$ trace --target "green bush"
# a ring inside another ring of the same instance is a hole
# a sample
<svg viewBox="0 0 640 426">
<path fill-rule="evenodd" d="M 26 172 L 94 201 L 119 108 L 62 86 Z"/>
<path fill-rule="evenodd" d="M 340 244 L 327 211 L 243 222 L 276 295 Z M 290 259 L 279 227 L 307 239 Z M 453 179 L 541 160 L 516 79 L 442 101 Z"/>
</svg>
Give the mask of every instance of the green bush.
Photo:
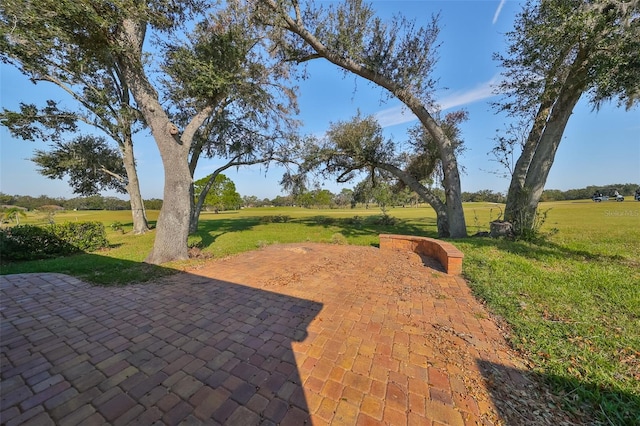
<svg viewBox="0 0 640 426">
<path fill-rule="evenodd" d="M 124 231 L 124 225 L 123 223 L 119 221 L 114 221 L 110 226 L 112 230 L 121 232 L 122 234 L 126 233 Z"/>
<path fill-rule="evenodd" d="M 50 226 L 56 236 L 74 247 L 79 251 L 94 251 L 108 246 L 105 229 L 103 224 L 99 222 L 71 222 L 63 224 Z"/>
<path fill-rule="evenodd" d="M 101 222 L 83 222 L 78 223 L 52 224 L 44 226 L 23 225 L 0 229 L 0 259 L 12 261 L 21 260 L 31 260 L 62 256 L 84 251 L 93 251 L 108 246 L 105 229 Z"/>
<path fill-rule="evenodd" d="M 28 260 L 39 259 L 69 254 L 73 252 L 73 247 L 69 244 L 60 239 L 51 232 L 50 227 L 41 227 L 29 225 L 18 225 L 18 226 L 7 228 L 0 230 L 0 258 L 3 260 Z"/>
</svg>

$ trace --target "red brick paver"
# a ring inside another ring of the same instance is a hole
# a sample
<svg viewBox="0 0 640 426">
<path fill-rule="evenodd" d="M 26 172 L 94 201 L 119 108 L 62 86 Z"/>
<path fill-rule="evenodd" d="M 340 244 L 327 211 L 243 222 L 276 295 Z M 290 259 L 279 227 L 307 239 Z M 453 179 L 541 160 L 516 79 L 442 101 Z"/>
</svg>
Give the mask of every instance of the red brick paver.
<svg viewBox="0 0 640 426">
<path fill-rule="evenodd" d="M 152 283 L 108 288 L 91 286 L 75 278 L 59 274 L 21 274 L 1 277 L 1 394 L 0 421 L 4 424 L 228 424 L 232 425 L 285 424 L 393 424 L 494 424 L 503 422 L 488 385 L 502 367 L 509 370 L 509 380 L 527 382 L 517 371 L 523 368 L 509 350 L 498 328 L 471 294 L 464 280 L 424 266 L 418 255 L 363 247 L 298 244 L 279 245 L 221 260 Z"/>
</svg>

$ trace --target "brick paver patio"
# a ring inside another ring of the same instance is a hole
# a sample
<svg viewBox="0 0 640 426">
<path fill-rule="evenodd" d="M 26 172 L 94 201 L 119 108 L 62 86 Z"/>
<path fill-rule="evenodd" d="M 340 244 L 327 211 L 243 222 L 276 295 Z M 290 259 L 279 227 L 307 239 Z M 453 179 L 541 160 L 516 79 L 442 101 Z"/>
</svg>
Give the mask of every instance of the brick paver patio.
<svg viewBox="0 0 640 426">
<path fill-rule="evenodd" d="M 498 376 L 515 388 L 527 385 L 517 358 L 510 352 L 497 326 L 471 295 L 464 280 L 424 265 L 414 253 L 384 252 L 372 247 L 297 244 L 272 246 L 226 259 L 209 261 L 205 266 L 151 283 L 117 287 L 96 287 L 62 274 L 26 274 L 1 276 L 1 422 L 7 426 L 21 424 L 44 425 L 143 424 L 314 425 L 500 424 L 503 416 L 488 385 Z"/>
</svg>

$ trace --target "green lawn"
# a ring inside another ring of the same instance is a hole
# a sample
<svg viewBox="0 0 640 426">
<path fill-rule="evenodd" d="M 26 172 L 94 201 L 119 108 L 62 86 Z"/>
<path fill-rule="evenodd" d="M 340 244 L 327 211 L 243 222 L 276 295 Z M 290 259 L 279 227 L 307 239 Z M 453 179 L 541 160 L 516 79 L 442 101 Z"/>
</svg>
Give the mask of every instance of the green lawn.
<svg viewBox="0 0 640 426">
<path fill-rule="evenodd" d="M 543 203 L 540 210 L 546 212 L 546 220 L 542 227 L 545 238 L 535 243 L 477 238 L 451 241 L 465 253 L 463 271 L 476 295 L 485 301 L 492 312 L 503 318 L 511 327 L 511 344 L 529 361 L 532 368 L 551 383 L 567 402 L 566 409 L 588 409 L 595 422 L 606 424 L 640 424 L 640 203 L 632 201 L 594 203 L 590 201 Z M 255 208 L 237 212 L 203 213 L 198 234 L 190 236 L 190 245 L 199 247 L 204 254 L 219 257 L 255 249 L 269 244 L 306 241 L 325 242 L 344 240 L 353 245 L 377 245 L 379 232 L 436 236 L 435 215 L 429 208 L 395 208 L 388 213 L 398 221 L 394 224 L 381 225 L 379 209 L 337 210 L 311 210 L 295 208 Z M 109 228 L 113 222 L 123 222 L 125 231 L 131 230 L 130 212 L 65 212 L 56 215 L 56 222 L 98 220 L 106 224 L 111 248 L 100 252 L 65 258 L 2 265 L 2 273 L 49 271 L 68 273 L 98 284 L 109 285 L 148 280 L 205 260 L 199 259 L 155 267 L 141 263 L 153 243 L 153 232 L 138 237 Z M 485 203 L 469 203 L 464 206 L 470 235 L 488 229 L 488 222 L 500 214 L 502 206 Z M 45 218 L 29 214 L 24 222 L 41 223 Z M 149 212 L 150 220 L 155 220 L 158 212 Z"/>
<path fill-rule="evenodd" d="M 524 354 L 535 370 L 550 380 L 559 391 L 567 394 L 568 408 L 576 407 L 579 402 L 587 402 L 599 421 L 605 424 L 640 424 L 640 203 L 559 202 L 543 204 L 542 209 L 550 209 L 542 231 L 554 233 L 538 244 L 480 239 L 456 240 L 456 245 L 466 254 L 464 273 L 477 295 L 486 301 L 493 312 L 505 318 L 513 329 L 511 344 Z"/>
</svg>

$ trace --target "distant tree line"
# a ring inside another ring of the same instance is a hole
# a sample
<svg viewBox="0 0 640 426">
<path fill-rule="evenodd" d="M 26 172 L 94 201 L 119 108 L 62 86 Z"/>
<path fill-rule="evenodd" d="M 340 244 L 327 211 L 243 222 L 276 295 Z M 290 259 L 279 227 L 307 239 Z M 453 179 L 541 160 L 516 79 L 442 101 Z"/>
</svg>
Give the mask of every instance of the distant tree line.
<svg viewBox="0 0 640 426">
<path fill-rule="evenodd" d="M 617 184 L 598 186 L 590 186 L 580 189 L 572 189 L 564 191 L 554 189 L 544 190 L 541 197 L 541 201 L 554 201 L 573 200 L 588 199 L 592 197 L 595 192 L 601 193 L 604 195 L 613 195 L 616 190 L 623 196 L 632 196 L 636 189 L 640 187 L 640 184 L 625 183 L 627 184 Z"/>
<path fill-rule="evenodd" d="M 59 207 L 65 210 L 130 210 L 130 204 L 128 200 L 124 200 L 116 197 L 96 195 L 85 197 L 78 197 L 70 199 L 66 199 L 62 197 L 51 197 L 44 195 L 36 197 L 20 195 L 11 195 L 0 193 L 0 206 L 4 207 L 9 206 L 15 206 L 24 208 L 28 210 L 50 209 Z M 149 210 L 159 210 L 162 206 L 162 200 L 158 199 L 143 200 L 145 208 Z"/>
<path fill-rule="evenodd" d="M 297 194 L 279 195 L 273 198 L 259 198 L 253 195 L 240 197 L 233 186 L 227 193 L 221 191 L 222 197 L 204 205 L 212 208 L 216 207 L 220 210 L 230 210 L 240 208 L 265 207 L 272 206 L 276 207 L 297 206 L 307 208 L 344 208 L 360 206 L 381 205 L 392 207 L 415 207 L 421 204 L 420 196 L 406 188 L 399 190 L 386 183 L 380 183 L 374 187 L 369 186 L 362 182 L 353 189 L 343 188 L 340 193 L 335 194 L 326 189 L 316 189 L 302 192 Z M 60 197 L 11 195 L 0 193 L 0 207 L 15 206 L 33 210 L 58 206 L 66 210 L 130 210 L 129 201 L 110 196 L 98 195 L 68 199 Z M 625 196 L 632 196 L 640 184 L 627 183 L 597 186 L 592 185 L 579 189 L 570 189 L 565 191 L 554 189 L 544 190 L 541 201 L 555 201 L 589 199 L 596 192 L 610 195 L 616 191 Z M 507 197 L 503 193 L 485 189 L 475 192 L 462 192 L 462 202 L 482 202 L 505 203 Z M 162 200 L 158 199 L 143 200 L 145 208 L 149 210 L 159 210 L 162 206 Z M 433 191 L 437 196 L 444 197 L 443 191 L 437 189 Z M 220 191 L 212 191 L 213 196 Z"/>
<path fill-rule="evenodd" d="M 485 189 L 475 192 L 462 192 L 462 198 L 463 202 L 482 202 L 505 203 L 506 201 L 506 197 L 503 193 Z"/>
</svg>

